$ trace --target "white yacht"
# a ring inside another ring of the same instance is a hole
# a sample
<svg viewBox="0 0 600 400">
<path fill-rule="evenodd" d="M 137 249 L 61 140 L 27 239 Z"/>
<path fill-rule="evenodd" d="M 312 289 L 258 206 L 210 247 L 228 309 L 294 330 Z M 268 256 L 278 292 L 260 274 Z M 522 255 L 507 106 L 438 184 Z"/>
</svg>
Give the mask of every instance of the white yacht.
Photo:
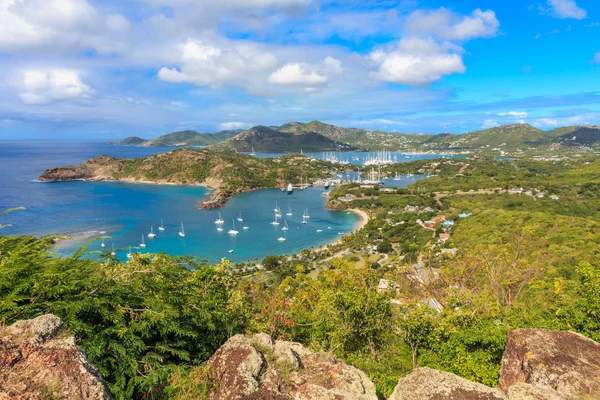
<svg viewBox="0 0 600 400">
<path fill-rule="evenodd" d="M 142 239 L 140 245 L 141 248 L 145 248 L 146 246 L 145 242 L 144 241 L 144 236 L 142 233 L 142 237 L 141 235 Z"/>
<path fill-rule="evenodd" d="M 252 150 L 250 154 L 252 156 L 256 156 L 256 154 L 253 146 L 252 149 Z"/>
<path fill-rule="evenodd" d="M 184 237 L 186 236 L 185 233 L 184 229 L 183 222 L 181 222 L 181 232 L 180 230 L 179 235 L 180 237 Z"/>
<path fill-rule="evenodd" d="M 156 236 L 157 235 L 153 232 L 153 228 L 152 226 L 149 235 L 148 233 L 148 238 L 155 238 Z"/>
<path fill-rule="evenodd" d="M 105 245 L 104 238 L 103 240 L 102 238 L 101 247 L 103 247 L 104 249 Z"/>
<path fill-rule="evenodd" d="M 158 231 L 165 231 L 163 219 L 161 217 L 161 224 L 158 229 L 160 230 Z"/>
<path fill-rule="evenodd" d="M 127 257 L 128 259 L 132 258 L 131 246 L 129 246 L 129 252 L 127 253 Z"/>
<path fill-rule="evenodd" d="M 287 186 L 287 192 L 288 194 L 292 194 L 294 189 L 292 183 L 289 183 Z"/>
<path fill-rule="evenodd" d="M 290 216 L 294 215 L 292 213 L 291 206 L 286 214 L 286 216 Z"/>
<path fill-rule="evenodd" d="M 235 220 L 232 220 L 233 225 L 232 229 L 227 232 L 231 235 L 235 235 L 239 234 L 239 231 L 236 230 L 235 225 Z"/>
<path fill-rule="evenodd" d="M 308 215 L 308 210 L 306 207 L 303 217 L 303 219 L 309 219 L 310 217 L 309 213 Z"/>
<path fill-rule="evenodd" d="M 238 216 L 237 221 L 242 222 L 243 222 L 241 211 L 240 210 L 239 217 Z"/>
<path fill-rule="evenodd" d="M 216 221 L 215 219 L 215 224 L 219 225 L 224 223 L 224 220 L 223 220 L 221 215 L 219 211 L 219 215 L 218 217 Z"/>
<path fill-rule="evenodd" d="M 317 229 L 316 231 L 317 233 L 321 233 L 324 231 L 321 229 Z"/>
<path fill-rule="evenodd" d="M 116 254 L 114 246 L 114 242 L 112 245 L 112 249 L 111 254 L 113 256 L 117 255 Z"/>
<path fill-rule="evenodd" d="M 250 228 L 247 226 L 243 226 L 243 230 L 247 230 Z"/>
<path fill-rule="evenodd" d="M 282 237 L 279 237 L 277 240 L 281 242 L 286 241 L 286 238 Z"/>
<path fill-rule="evenodd" d="M 288 223 L 287 225 L 287 220 L 285 220 L 284 223 L 284 227 L 282 227 L 282 230 L 285 231 L 289 230 Z"/>
<path fill-rule="evenodd" d="M 272 225 L 276 225 L 275 226 L 280 224 L 278 220 L 278 216 L 279 215 L 275 214 L 275 220 L 271 222 Z"/>
</svg>

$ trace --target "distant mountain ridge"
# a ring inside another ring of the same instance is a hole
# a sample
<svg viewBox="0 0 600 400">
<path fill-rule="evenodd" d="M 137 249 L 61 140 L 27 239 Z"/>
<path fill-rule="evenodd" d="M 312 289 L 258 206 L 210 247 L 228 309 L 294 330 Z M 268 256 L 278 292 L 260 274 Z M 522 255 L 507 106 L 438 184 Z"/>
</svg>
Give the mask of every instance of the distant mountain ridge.
<svg viewBox="0 0 600 400">
<path fill-rule="evenodd" d="M 503 152 L 526 151 L 556 151 L 561 148 L 566 151 L 586 151 L 600 146 L 600 127 L 590 126 L 569 126 L 546 131 L 527 124 L 510 124 L 462 134 L 441 133 L 437 135 L 389 132 L 356 128 L 345 128 L 316 121 L 307 123 L 299 122 L 289 122 L 279 126 L 256 126 L 246 130 L 234 130 L 211 133 L 200 133 L 190 130 L 171 133 L 152 140 L 147 140 L 134 136 L 113 144 L 169 147 L 174 146 L 210 146 L 216 150 L 233 149 L 242 152 L 249 152 L 253 149 L 258 152 L 297 152 L 301 150 L 309 152 L 329 151 L 382 150 L 430 152 L 434 153 L 447 152 L 499 151 Z"/>
<path fill-rule="evenodd" d="M 230 138 L 242 131 L 240 130 L 230 130 L 213 133 L 201 133 L 191 130 L 185 130 L 164 135 L 152 140 L 148 140 L 135 136 L 129 137 L 118 142 L 109 142 L 109 144 L 127 146 L 142 146 L 165 147 L 202 146 L 209 146 L 221 142 Z"/>
<path fill-rule="evenodd" d="M 298 152 L 301 150 L 309 152 L 330 151 L 353 151 L 359 149 L 349 144 L 329 138 L 319 133 L 310 131 L 290 132 L 285 132 L 264 126 L 257 126 L 244 131 L 229 139 L 223 142 L 217 144 L 212 148 L 219 149 L 234 149 L 241 152 L 249 152 L 253 149 L 258 152 Z"/>
</svg>

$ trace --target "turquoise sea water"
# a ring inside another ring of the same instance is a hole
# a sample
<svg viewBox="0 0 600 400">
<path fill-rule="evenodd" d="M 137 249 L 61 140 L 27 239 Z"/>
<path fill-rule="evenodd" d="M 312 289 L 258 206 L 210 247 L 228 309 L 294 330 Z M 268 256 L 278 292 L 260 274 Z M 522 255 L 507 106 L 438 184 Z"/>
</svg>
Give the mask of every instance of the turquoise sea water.
<svg viewBox="0 0 600 400">
<path fill-rule="evenodd" d="M 42 235 L 66 233 L 74 234 L 79 240 L 62 242 L 57 248 L 58 253 L 69 253 L 94 236 L 106 235 L 112 237 L 105 240 L 107 252 L 114 245 L 120 258 L 124 259 L 131 245 L 133 252 L 165 252 L 175 255 L 195 255 L 215 262 L 224 257 L 236 261 L 261 258 L 269 254 L 287 254 L 333 242 L 355 228 L 360 217 L 344 212 L 330 212 L 325 207 L 324 189 L 315 187 L 289 195 L 276 189 L 261 190 L 235 196 L 221 210 L 199 210 L 196 205 L 210 192 L 206 188 L 112 182 L 95 183 L 89 182 L 41 183 L 34 181 L 46 168 L 77 164 L 95 156 L 106 154 L 117 157 L 139 157 L 171 150 L 166 148 L 126 147 L 110 146 L 97 142 L 0 142 L 0 210 L 23 205 L 28 210 L 13 213 L 2 218 L 0 223 L 14 225 L 2 230 L 1 234 L 27 234 Z M 276 201 L 283 214 L 280 226 L 272 226 Z M 394 186 L 404 186 L 422 178 L 413 176 L 389 183 Z M 217 232 L 214 222 L 220 211 L 225 221 L 223 232 Z M 305 225 L 301 224 L 302 212 L 306 207 L 311 217 Z M 181 222 L 185 224 L 186 238 L 181 238 L 178 234 Z M 228 235 L 234 222 L 239 232 L 237 236 Z M 103 250 L 99 241 L 91 245 L 90 250 Z M 157 236 L 154 240 L 147 237 L 152 226 Z M 165 232 L 157 231 L 162 217 L 165 224 Z M 290 229 L 286 232 L 281 230 L 286 218 Z M 147 245 L 146 249 L 138 248 L 143 236 Z M 293 214 L 290 218 L 285 215 L 290 207 Z M 241 211 L 243 222 L 236 221 Z M 282 242 L 278 241 L 279 236 L 287 239 Z"/>
</svg>

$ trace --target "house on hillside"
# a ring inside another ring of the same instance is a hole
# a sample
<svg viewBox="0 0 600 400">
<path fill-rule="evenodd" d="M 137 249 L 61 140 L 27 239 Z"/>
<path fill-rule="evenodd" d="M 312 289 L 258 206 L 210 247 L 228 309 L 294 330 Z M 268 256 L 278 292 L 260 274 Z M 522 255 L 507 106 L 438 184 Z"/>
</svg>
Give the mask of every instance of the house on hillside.
<svg viewBox="0 0 600 400">
<path fill-rule="evenodd" d="M 442 223 L 442 226 L 447 227 L 452 227 L 454 225 L 454 221 L 452 220 L 447 220 Z"/>
<path fill-rule="evenodd" d="M 418 212 L 419 208 L 418 206 L 407 205 L 404 209 L 405 212 L 415 213 Z"/>
<path fill-rule="evenodd" d="M 449 240 L 450 238 L 450 234 L 446 233 L 440 233 L 439 236 L 439 241 L 441 242 L 445 242 Z"/>
</svg>

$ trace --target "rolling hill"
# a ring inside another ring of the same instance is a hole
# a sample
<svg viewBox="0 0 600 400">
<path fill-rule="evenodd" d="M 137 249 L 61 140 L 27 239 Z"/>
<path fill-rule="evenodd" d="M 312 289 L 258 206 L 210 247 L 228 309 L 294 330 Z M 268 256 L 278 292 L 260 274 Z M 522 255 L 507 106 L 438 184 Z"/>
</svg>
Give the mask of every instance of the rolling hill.
<svg viewBox="0 0 600 400">
<path fill-rule="evenodd" d="M 232 138 L 213 146 L 214 149 L 234 149 L 241 152 L 249 152 L 253 149 L 258 152 L 300 152 L 300 150 L 308 152 L 331 151 L 349 151 L 358 150 L 353 146 L 339 141 L 333 140 L 317 132 L 307 132 L 303 131 L 295 132 L 283 132 L 264 126 L 256 126 L 240 133 Z"/>
<path fill-rule="evenodd" d="M 146 140 L 135 136 L 129 137 L 118 142 L 108 142 L 108 144 L 127 146 L 143 146 L 166 147 L 201 146 L 209 146 L 229 139 L 242 131 L 240 130 L 232 130 L 213 133 L 201 133 L 191 130 L 185 130 L 164 135 L 152 140 Z"/>
</svg>

